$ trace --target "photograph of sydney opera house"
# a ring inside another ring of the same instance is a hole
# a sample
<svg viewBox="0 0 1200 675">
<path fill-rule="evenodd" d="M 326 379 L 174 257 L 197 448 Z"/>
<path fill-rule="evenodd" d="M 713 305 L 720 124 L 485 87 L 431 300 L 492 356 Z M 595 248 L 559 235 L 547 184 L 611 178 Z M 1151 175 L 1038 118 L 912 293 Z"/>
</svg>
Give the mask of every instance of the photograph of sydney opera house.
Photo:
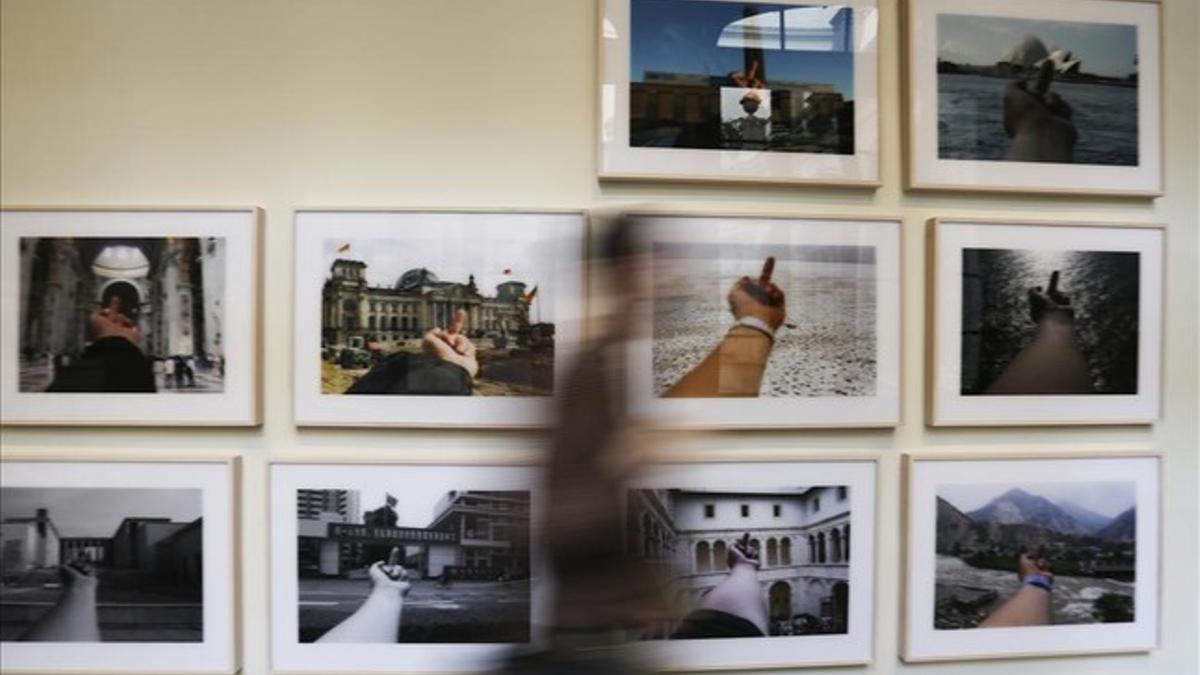
<svg viewBox="0 0 1200 675">
<path fill-rule="evenodd" d="M 631 25 L 629 138 L 631 147 L 743 150 L 794 153 L 854 154 L 854 81 L 853 10 L 850 6 L 785 4 L 718 0 L 631 0 Z"/>
<path fill-rule="evenodd" d="M 661 604 L 666 607 L 665 618 L 640 636 L 644 639 L 692 639 L 734 637 L 766 637 L 848 633 L 850 581 L 852 492 L 848 486 L 828 485 L 771 489 L 637 489 L 628 491 L 626 519 L 627 551 L 657 573 L 652 576 L 661 582 Z"/>
<path fill-rule="evenodd" d="M 203 549 L 202 490 L 195 489 L 0 487 L 0 556 L 0 640 L 42 642 L 202 642 L 204 638 L 203 603 Z"/>
<path fill-rule="evenodd" d="M 361 238 L 327 239 L 322 242 L 323 269 L 326 275 L 321 292 L 321 394 L 473 395 L 478 396 L 550 396 L 553 392 L 555 343 L 554 280 L 556 260 L 552 250 L 538 240 L 499 236 L 463 225 L 458 238 L 448 231 L 446 239 Z"/>
<path fill-rule="evenodd" d="M 226 366 L 223 327 L 226 297 L 226 239 L 219 237 L 160 237 L 136 238 L 76 237 L 19 238 L 18 392 L 163 393 L 223 392 Z"/>
<path fill-rule="evenodd" d="M 937 486 L 935 629 L 987 628 L 996 625 L 1015 625 L 996 621 L 1004 606 L 1031 583 L 1042 586 L 1032 594 L 1049 593 L 1049 614 L 1026 613 L 1022 625 L 1115 623 L 1135 621 L 1136 543 L 1136 483 L 1131 482 L 1048 482 L 1024 484 L 946 484 Z"/>
<path fill-rule="evenodd" d="M 1138 42 L 1136 25 L 941 13 L 937 15 L 938 156 L 942 159 L 971 160 L 1034 161 L 1136 167 L 1139 155 L 1138 100 Z"/>
</svg>

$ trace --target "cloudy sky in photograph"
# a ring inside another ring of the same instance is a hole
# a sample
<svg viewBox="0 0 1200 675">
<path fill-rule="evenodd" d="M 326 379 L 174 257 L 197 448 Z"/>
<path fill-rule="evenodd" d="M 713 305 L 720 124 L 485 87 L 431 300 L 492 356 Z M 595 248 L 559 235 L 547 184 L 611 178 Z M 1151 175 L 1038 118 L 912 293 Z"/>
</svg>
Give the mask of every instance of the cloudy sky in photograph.
<svg viewBox="0 0 1200 675">
<path fill-rule="evenodd" d="M 1082 59 L 1082 72 L 1115 77 L 1124 77 L 1136 71 L 1134 60 L 1137 52 L 1136 27 L 1131 25 L 1053 21 L 956 14 L 938 14 L 937 22 L 938 58 L 973 65 L 995 65 L 1007 50 L 1020 42 L 1026 34 L 1036 36 L 1050 50 L 1058 47 L 1071 52 L 1074 58 Z"/>
<path fill-rule="evenodd" d="M 38 508 L 44 507 L 61 537 L 112 537 L 122 520 L 128 517 L 167 518 L 175 522 L 191 522 L 202 515 L 202 491 L 195 489 L 73 488 L 39 488 L 5 487 L 0 490 L 0 511 L 5 519 L 35 517 Z"/>
<path fill-rule="evenodd" d="M 937 495 L 964 512 L 969 512 L 984 506 L 992 500 L 1014 488 L 1018 488 L 1030 494 L 1043 497 L 1057 504 L 1071 503 L 1104 516 L 1115 517 L 1136 504 L 1136 484 L 1132 482 L 1062 482 L 1056 483 L 955 484 L 937 486 Z"/>
</svg>

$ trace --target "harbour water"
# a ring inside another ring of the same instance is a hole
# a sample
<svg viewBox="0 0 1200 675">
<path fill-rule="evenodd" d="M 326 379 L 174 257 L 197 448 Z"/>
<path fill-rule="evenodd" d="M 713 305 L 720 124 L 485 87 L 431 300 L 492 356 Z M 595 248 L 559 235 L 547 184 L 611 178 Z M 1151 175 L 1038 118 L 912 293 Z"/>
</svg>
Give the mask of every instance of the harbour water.
<svg viewBox="0 0 1200 675">
<path fill-rule="evenodd" d="M 1003 96 L 1009 79 L 972 74 L 940 73 L 938 77 L 938 154 L 941 159 L 1002 160 L 1010 142 L 1003 125 Z M 1075 163 L 1084 164 L 1134 166 L 1138 164 L 1138 88 L 1082 82 L 1055 81 L 1050 88 L 1070 105 L 1078 135 L 1074 156 Z"/>
</svg>

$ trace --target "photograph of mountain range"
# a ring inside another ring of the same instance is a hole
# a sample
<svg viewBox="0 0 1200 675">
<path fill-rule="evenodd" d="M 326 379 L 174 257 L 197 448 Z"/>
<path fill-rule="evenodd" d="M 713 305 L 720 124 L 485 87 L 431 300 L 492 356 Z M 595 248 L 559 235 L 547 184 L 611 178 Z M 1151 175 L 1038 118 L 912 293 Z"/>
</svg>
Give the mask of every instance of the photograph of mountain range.
<svg viewBox="0 0 1200 675">
<path fill-rule="evenodd" d="M 1029 571 L 1022 568 L 1022 556 L 1039 561 L 1041 574 L 1051 582 L 1050 624 L 1075 624 L 1134 622 L 1134 601 L 1136 550 L 1136 487 L 1134 482 L 1066 482 L 1026 484 L 961 484 L 937 486 L 935 629 L 975 628 L 1025 585 Z"/>
</svg>

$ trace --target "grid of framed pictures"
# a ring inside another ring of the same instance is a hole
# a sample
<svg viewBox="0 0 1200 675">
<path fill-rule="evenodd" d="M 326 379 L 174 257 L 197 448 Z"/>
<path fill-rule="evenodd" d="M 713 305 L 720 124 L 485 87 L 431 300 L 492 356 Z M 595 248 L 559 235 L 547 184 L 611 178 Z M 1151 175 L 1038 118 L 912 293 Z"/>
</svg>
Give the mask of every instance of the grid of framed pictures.
<svg viewBox="0 0 1200 675">
<path fill-rule="evenodd" d="M 645 287 L 650 289 L 637 323 L 646 330 L 629 344 L 631 401 L 638 412 L 668 426 L 739 427 L 886 426 L 898 423 L 900 375 L 900 222 L 887 220 L 834 220 L 648 213 L 627 215 L 647 256 Z M 747 318 L 762 322 L 774 337 L 756 342 L 759 335 L 746 331 Z M 753 294 L 759 288 L 774 289 L 775 297 L 763 304 Z"/>
<path fill-rule="evenodd" d="M 933 300 L 929 414 L 932 425 L 1148 423 L 1159 417 L 1163 308 L 1164 230 L 1156 226 L 1124 227 L 1061 223 L 1017 223 L 947 220 L 932 222 L 931 293 Z"/>
<path fill-rule="evenodd" d="M 260 423 L 258 351 L 259 210 L 246 208 L 225 210 L 9 209 L 0 210 L 0 338 L 0 416 L 5 424 L 170 425 L 252 426 Z"/>
<path fill-rule="evenodd" d="M 579 212 L 301 211 L 296 213 L 295 318 L 295 418 L 300 425 L 529 427 L 547 423 L 552 396 L 581 333 L 585 215 Z"/>
<path fill-rule="evenodd" d="M 1160 457 L 1155 454 L 1059 454 L 1048 452 L 1014 457 L 982 454 L 907 456 L 905 587 L 903 657 L 906 662 L 1151 650 L 1159 643 Z"/>
<path fill-rule="evenodd" d="M 878 11 L 875 0 L 851 0 L 830 6 L 788 0 L 766 3 L 735 0 L 602 0 L 601 7 L 599 178 L 634 179 L 829 183 L 870 187 L 879 183 Z"/>
<path fill-rule="evenodd" d="M 238 672 L 238 610 L 235 581 L 240 563 L 236 556 L 238 459 L 220 459 L 87 461 L 40 457 L 24 459 L 9 455 L 0 469 L 0 502 L 3 508 L 3 583 L 0 587 L 0 643 L 6 672 L 208 673 L 232 674 Z"/>
<path fill-rule="evenodd" d="M 1081 193 L 1155 196 L 1163 190 L 1160 3 L 1117 0 L 1066 0 L 1050 3 L 1033 0 L 1013 0 L 995 4 L 984 0 L 911 0 L 908 4 L 908 184 L 915 188 Z"/>
</svg>

